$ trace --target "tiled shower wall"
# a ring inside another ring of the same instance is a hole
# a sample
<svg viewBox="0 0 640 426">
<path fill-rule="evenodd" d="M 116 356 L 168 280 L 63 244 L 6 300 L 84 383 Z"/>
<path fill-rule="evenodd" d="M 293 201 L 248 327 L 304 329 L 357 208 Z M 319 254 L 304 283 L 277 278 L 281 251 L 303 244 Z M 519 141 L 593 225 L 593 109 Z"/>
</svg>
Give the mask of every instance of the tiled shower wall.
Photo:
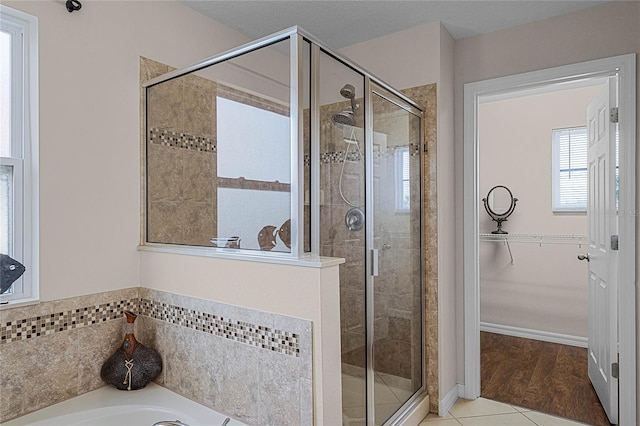
<svg viewBox="0 0 640 426">
<path fill-rule="evenodd" d="M 424 108 L 423 130 L 423 142 L 426 150 L 421 167 L 422 171 L 422 208 L 424 261 L 423 270 L 424 297 L 425 347 L 424 346 L 427 387 L 430 405 L 430 412 L 438 413 L 440 399 L 438 373 L 439 369 L 438 346 L 438 241 L 438 225 L 437 208 L 438 204 L 436 187 L 437 181 L 437 86 L 436 83 L 409 88 L 401 91 L 406 95 Z"/>
<path fill-rule="evenodd" d="M 246 179 L 242 177 L 218 177 L 217 98 L 220 97 L 288 117 L 288 108 L 268 100 L 193 74 L 182 76 L 147 88 L 146 108 L 146 115 L 141 115 L 141 122 L 146 124 L 146 134 L 142 139 L 146 143 L 146 176 L 141 176 L 147 182 L 147 238 L 149 242 L 206 246 L 212 246 L 211 238 L 218 237 L 218 188 L 251 189 L 265 191 L 290 192 L 290 184 Z M 173 70 L 173 68 L 146 58 L 140 58 L 140 83 Z"/>
<path fill-rule="evenodd" d="M 249 424 L 309 425 L 313 423 L 312 403 L 311 322 L 294 318 L 142 288 L 133 288 L 13 308 L 0 311 L 0 399 L 0 423 L 104 386 L 99 376 L 102 363 L 122 344 L 124 320 L 122 310 L 129 309 L 139 314 L 136 324 L 136 336 L 139 341 L 157 351 L 163 359 L 163 370 L 156 382 L 182 395 Z"/>
<path fill-rule="evenodd" d="M 209 239 L 216 236 L 217 224 L 216 208 L 217 204 L 216 178 L 217 174 L 216 123 L 216 82 L 194 75 L 188 75 L 152 87 L 148 90 L 147 107 L 147 128 L 149 144 L 147 150 L 147 184 L 148 204 L 147 209 L 148 221 L 147 234 L 149 242 L 211 246 Z M 141 58 L 140 66 L 141 82 L 168 72 L 173 68 L 145 58 Z"/>
<path fill-rule="evenodd" d="M 408 380 L 411 384 L 411 389 L 418 389 L 422 381 L 421 370 L 422 341 L 420 312 L 421 302 L 420 274 L 422 257 L 420 251 L 420 202 L 410 203 L 411 211 L 406 214 L 397 214 L 395 207 L 395 191 L 391 185 L 395 183 L 396 162 L 396 149 L 408 148 L 411 174 L 410 183 L 411 200 L 420 200 L 420 152 L 422 147 L 417 126 L 409 126 L 410 134 L 406 134 L 407 122 L 397 118 L 398 107 L 376 95 L 373 99 L 375 112 L 374 125 L 377 132 L 387 135 L 387 145 L 376 151 L 374 161 L 376 179 L 388 186 L 378 194 L 375 207 L 378 220 L 374 224 L 374 232 L 388 248 L 380 250 L 379 260 L 382 273 L 377 277 L 374 292 L 376 314 L 374 363 L 377 371 Z"/>
<path fill-rule="evenodd" d="M 324 203 L 321 207 L 321 249 L 323 255 L 346 258 L 345 264 L 340 265 L 341 318 L 341 346 L 343 363 L 351 366 L 364 367 L 365 353 L 364 271 L 365 267 L 364 231 L 347 231 L 344 222 L 345 214 L 350 207 L 345 204 L 337 192 L 345 149 L 342 132 L 331 122 L 331 114 L 349 108 L 348 101 L 320 107 L 321 160 L 320 171 Z M 416 181 L 412 183 L 412 198 L 417 199 L 416 192 L 421 188 L 424 257 L 423 272 L 424 295 L 423 310 L 426 341 L 423 350 L 425 354 L 423 361 L 427 374 L 427 389 L 430 396 L 430 411 L 438 413 L 438 398 L 437 246 L 436 150 L 437 138 L 437 113 L 436 84 L 428 84 L 401 91 L 424 108 L 424 116 L 422 133 L 426 154 L 422 156 L 421 172 L 423 185 L 419 188 Z M 413 357 L 419 357 L 421 348 L 410 342 L 419 342 L 419 325 L 412 321 L 410 313 L 420 301 L 416 294 L 399 297 L 394 291 L 392 282 L 378 282 L 376 297 L 380 302 L 376 307 L 378 311 L 386 313 L 376 317 L 376 329 L 383 339 L 377 343 L 376 364 L 380 371 L 410 379 L 415 383 L 419 372 L 397 362 L 399 353 L 411 352 Z M 392 247 L 404 247 L 381 254 L 381 262 L 393 268 L 395 276 L 412 275 L 419 265 L 408 261 L 415 256 L 416 244 L 415 237 L 419 227 L 414 222 L 411 235 L 395 235 Z M 345 172 L 347 177 L 343 183 L 343 189 L 350 199 L 363 199 L 363 178 L 364 168 L 362 164 L 347 163 Z M 412 161 L 418 161 L 417 147 L 411 147 Z M 359 126 L 363 117 L 356 115 Z M 357 369 L 348 371 L 362 372 Z"/>
</svg>

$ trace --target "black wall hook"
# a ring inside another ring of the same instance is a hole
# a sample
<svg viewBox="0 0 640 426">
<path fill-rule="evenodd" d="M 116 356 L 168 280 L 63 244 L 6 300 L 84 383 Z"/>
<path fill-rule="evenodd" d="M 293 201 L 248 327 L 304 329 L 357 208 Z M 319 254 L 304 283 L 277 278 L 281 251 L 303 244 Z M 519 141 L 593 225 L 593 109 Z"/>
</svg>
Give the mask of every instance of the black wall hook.
<svg viewBox="0 0 640 426">
<path fill-rule="evenodd" d="M 82 5 L 79 0 L 67 0 L 66 3 L 66 7 L 67 11 L 71 13 L 72 12 L 81 9 Z"/>
</svg>

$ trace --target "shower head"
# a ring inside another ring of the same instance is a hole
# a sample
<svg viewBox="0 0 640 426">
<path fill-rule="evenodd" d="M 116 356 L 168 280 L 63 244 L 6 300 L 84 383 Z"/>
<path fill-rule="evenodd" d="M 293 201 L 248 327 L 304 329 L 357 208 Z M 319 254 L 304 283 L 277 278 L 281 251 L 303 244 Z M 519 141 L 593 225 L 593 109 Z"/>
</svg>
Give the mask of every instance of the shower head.
<svg viewBox="0 0 640 426">
<path fill-rule="evenodd" d="M 340 94 L 345 98 L 350 99 L 354 99 L 355 97 L 355 88 L 353 85 L 349 84 L 345 84 L 341 90 L 340 89 Z"/>
<path fill-rule="evenodd" d="M 351 109 L 354 114 L 357 110 L 358 110 L 360 105 L 355 101 L 355 88 L 353 85 L 349 84 L 345 84 L 340 91 L 340 94 L 345 98 L 350 100 L 351 102 Z"/>
<path fill-rule="evenodd" d="M 340 94 L 345 98 L 350 100 L 351 104 L 351 111 L 343 111 L 334 115 L 333 120 L 335 124 L 348 124 L 354 126 L 355 124 L 355 120 L 353 116 L 355 112 L 359 109 L 360 105 L 355 101 L 355 87 L 350 84 L 345 84 L 340 90 Z M 347 123 L 343 122 L 343 120 L 347 120 Z"/>
<path fill-rule="evenodd" d="M 350 126 L 355 126 L 355 120 L 354 115 L 352 111 L 343 111 L 333 115 L 332 118 L 333 123 L 339 126 L 349 125 Z"/>
</svg>

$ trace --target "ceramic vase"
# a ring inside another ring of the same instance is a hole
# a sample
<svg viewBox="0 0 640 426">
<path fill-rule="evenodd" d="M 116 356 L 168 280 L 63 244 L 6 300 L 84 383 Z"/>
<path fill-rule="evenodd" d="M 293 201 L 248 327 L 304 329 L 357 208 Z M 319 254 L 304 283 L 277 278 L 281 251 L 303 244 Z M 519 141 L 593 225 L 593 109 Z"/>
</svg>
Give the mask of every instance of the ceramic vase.
<svg viewBox="0 0 640 426">
<path fill-rule="evenodd" d="M 162 361 L 159 355 L 153 350 L 145 346 L 137 341 L 134 334 L 134 325 L 137 315 L 129 311 L 125 311 L 126 320 L 124 341 L 120 347 L 103 365 L 101 369 L 101 377 L 103 381 L 116 387 L 121 390 L 135 390 L 143 388 L 158 376 L 162 370 Z"/>
</svg>

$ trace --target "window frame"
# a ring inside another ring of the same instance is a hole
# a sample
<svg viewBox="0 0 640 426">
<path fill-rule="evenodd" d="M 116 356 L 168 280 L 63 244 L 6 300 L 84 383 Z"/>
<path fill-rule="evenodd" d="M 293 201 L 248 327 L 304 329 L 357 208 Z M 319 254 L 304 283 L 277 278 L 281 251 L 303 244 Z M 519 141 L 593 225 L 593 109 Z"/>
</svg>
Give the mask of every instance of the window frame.
<svg viewBox="0 0 640 426">
<path fill-rule="evenodd" d="M 570 205 L 568 204 L 562 205 L 560 198 L 560 153 L 559 140 L 561 132 L 576 130 L 580 129 L 585 131 L 585 134 L 587 130 L 586 126 L 577 126 L 562 128 L 558 128 L 552 129 L 552 213 L 565 213 L 586 214 L 587 210 L 588 201 L 586 198 L 583 204 L 578 204 Z M 587 146 L 585 144 L 585 159 Z M 585 182 L 588 186 L 588 178 Z"/>
<path fill-rule="evenodd" d="M 39 301 L 39 291 L 39 150 L 38 31 L 38 21 L 36 17 L 0 4 L 0 30 L 12 34 L 11 101 L 11 150 L 10 157 L 0 157 L 0 164 L 13 167 L 13 211 L 9 213 L 13 232 L 11 236 L 13 251 L 12 256 L 25 265 L 26 270 L 22 277 L 14 283 L 12 293 L 0 295 L 0 307 Z"/>
</svg>

